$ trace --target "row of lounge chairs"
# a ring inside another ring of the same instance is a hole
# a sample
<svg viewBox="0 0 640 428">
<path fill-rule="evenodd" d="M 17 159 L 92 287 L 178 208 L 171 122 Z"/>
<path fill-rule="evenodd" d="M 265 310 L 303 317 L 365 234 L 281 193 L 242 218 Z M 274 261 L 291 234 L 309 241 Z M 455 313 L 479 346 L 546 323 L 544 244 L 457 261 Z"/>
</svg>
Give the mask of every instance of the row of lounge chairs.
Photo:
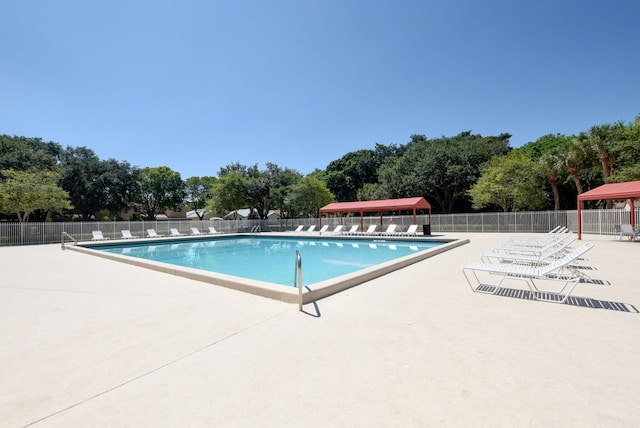
<svg viewBox="0 0 640 428">
<path fill-rule="evenodd" d="M 343 230 L 345 225 L 338 225 L 331 231 L 329 231 L 329 226 L 325 225 L 317 231 L 321 234 L 327 233 L 343 235 L 362 236 L 416 236 L 418 225 L 416 224 L 410 225 L 406 231 L 397 231 L 397 224 L 391 224 L 384 232 L 377 231 L 377 225 L 370 225 L 366 231 L 360 232 L 358 225 L 354 225 L 348 230 Z M 305 230 L 303 225 L 299 225 L 293 232 L 315 232 L 315 225 L 311 225 Z"/>
<path fill-rule="evenodd" d="M 585 243 L 575 248 L 569 247 L 576 239 L 575 235 L 565 228 L 558 228 L 541 237 L 513 237 L 488 252 L 481 255 L 482 263 L 468 263 L 462 266 L 463 273 L 471 289 L 477 293 L 498 294 L 506 281 L 521 281 L 526 283 L 533 299 L 558 303 L 565 303 L 578 283 L 589 279 L 580 264 L 583 255 L 593 247 L 593 243 Z M 555 284 L 555 289 L 550 291 L 539 288 L 539 283 Z M 487 281 L 487 278 L 496 278 L 498 281 Z"/>
<path fill-rule="evenodd" d="M 193 227 L 192 226 L 190 236 L 198 235 L 217 234 L 221 232 L 218 232 L 212 225 L 208 229 L 208 233 L 204 233 L 200 231 L 197 227 Z M 111 239 L 104 236 L 101 230 L 93 230 L 92 233 L 92 240 L 95 241 L 102 240 L 106 240 Z M 147 229 L 147 233 L 146 237 L 151 238 L 157 238 L 166 236 L 168 235 L 158 234 L 155 229 Z M 133 235 L 130 230 L 121 230 L 122 239 L 128 239 L 139 238 Z M 176 228 L 170 228 L 169 234 L 168 236 L 175 237 L 187 235 L 182 233 Z"/>
<path fill-rule="evenodd" d="M 417 236 L 417 224 L 410 225 L 406 231 L 397 231 L 397 224 L 391 224 L 384 232 L 377 231 L 377 225 L 370 225 L 366 231 L 360 233 L 358 225 L 354 225 L 348 230 L 344 231 L 344 225 L 338 225 L 331 231 L 329 231 L 329 225 L 325 225 L 317 231 L 321 234 L 328 233 L 339 235 L 362 236 Z M 185 236 L 186 234 L 182 233 L 176 228 L 170 228 L 169 235 L 158 234 L 155 229 L 147 229 L 147 238 L 157 238 L 167 236 L 174 237 Z M 220 233 L 212 226 L 208 228 L 208 233 L 203 233 L 197 227 L 192 227 L 189 235 L 193 236 L 195 235 L 216 234 Z M 111 239 L 104 236 L 101 230 L 92 231 L 92 240 L 96 241 Z M 295 229 L 295 232 L 315 232 L 316 225 L 311 225 L 305 230 L 302 224 Z M 127 239 L 140 238 L 132 234 L 130 230 L 121 230 L 122 239 Z M 252 230 L 252 232 L 260 230 L 258 225 L 256 229 Z"/>
</svg>

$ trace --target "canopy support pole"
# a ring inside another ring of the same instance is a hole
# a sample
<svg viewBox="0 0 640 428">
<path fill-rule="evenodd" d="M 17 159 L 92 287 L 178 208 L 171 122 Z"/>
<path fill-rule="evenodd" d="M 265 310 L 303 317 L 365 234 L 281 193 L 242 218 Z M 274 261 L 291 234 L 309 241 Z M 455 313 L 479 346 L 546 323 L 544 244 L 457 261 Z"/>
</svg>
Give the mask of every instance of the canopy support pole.
<svg viewBox="0 0 640 428">
<path fill-rule="evenodd" d="M 580 201 L 578 201 L 577 212 L 577 216 L 578 224 L 577 229 L 578 227 L 578 240 L 581 240 L 582 230 L 582 224 L 581 209 L 581 205 Z"/>
</svg>

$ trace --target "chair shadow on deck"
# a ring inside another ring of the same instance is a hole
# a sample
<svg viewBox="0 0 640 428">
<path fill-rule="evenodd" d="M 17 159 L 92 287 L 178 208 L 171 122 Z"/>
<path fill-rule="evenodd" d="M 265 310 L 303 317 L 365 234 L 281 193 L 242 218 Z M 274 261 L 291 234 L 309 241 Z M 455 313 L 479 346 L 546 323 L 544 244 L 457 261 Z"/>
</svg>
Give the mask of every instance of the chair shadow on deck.
<svg viewBox="0 0 640 428">
<path fill-rule="evenodd" d="M 594 309 L 602 309 L 621 312 L 640 313 L 640 312 L 634 305 L 626 303 L 600 300 L 586 297 L 569 296 L 566 302 L 564 302 L 565 305 L 576 306 Z M 536 301 L 533 294 L 530 290 L 501 287 L 495 295 L 499 296 L 519 299 Z M 547 299 L 552 299 L 561 300 L 563 296 L 542 292 L 537 293 L 542 294 Z M 480 285 L 477 291 L 488 292 L 492 292 L 495 288 L 494 286 Z M 593 280 L 588 280 L 583 282 L 594 284 L 605 285 L 605 281 Z"/>
</svg>

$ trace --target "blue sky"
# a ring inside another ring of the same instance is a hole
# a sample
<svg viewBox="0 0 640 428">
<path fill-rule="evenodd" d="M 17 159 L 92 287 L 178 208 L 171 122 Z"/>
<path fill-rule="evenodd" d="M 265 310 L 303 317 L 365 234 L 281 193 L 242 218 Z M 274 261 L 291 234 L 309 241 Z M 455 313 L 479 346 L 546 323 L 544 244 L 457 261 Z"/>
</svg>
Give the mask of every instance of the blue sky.
<svg viewBox="0 0 640 428">
<path fill-rule="evenodd" d="M 640 113 L 640 2 L 636 0 L 545 0 L 529 1 L 507 0 L 359 0 L 185 0 L 35 1 L 7 0 L 0 2 L 0 54 L 0 134 L 38 137 L 67 146 L 88 146 L 102 159 L 113 158 L 139 166 L 167 166 L 181 173 L 182 177 L 216 175 L 219 168 L 237 161 L 247 165 L 273 163 L 308 173 L 354 150 L 374 148 L 375 144 L 405 144 L 413 133 L 429 137 L 452 136 L 467 130 L 484 135 L 512 133 L 511 145 L 516 148 L 547 133 L 575 134 L 597 124 L 634 120 Z"/>
</svg>

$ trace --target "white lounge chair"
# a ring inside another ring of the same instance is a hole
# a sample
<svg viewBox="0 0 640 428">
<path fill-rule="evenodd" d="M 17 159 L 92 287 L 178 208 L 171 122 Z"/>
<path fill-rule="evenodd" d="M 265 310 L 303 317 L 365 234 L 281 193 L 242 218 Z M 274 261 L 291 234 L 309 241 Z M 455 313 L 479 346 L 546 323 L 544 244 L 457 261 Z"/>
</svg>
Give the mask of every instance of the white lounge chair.
<svg viewBox="0 0 640 428">
<path fill-rule="evenodd" d="M 210 234 L 217 234 L 222 232 L 218 232 L 215 228 L 216 227 L 210 226 L 208 228 Z"/>
<path fill-rule="evenodd" d="M 638 235 L 631 225 L 632 224 L 621 224 L 620 227 L 620 237 L 628 236 L 629 240 L 633 241 L 634 240 L 638 237 Z"/>
<path fill-rule="evenodd" d="M 518 242 L 503 241 L 499 246 L 493 247 L 495 252 L 503 251 L 507 252 L 512 251 L 509 249 L 516 249 L 516 251 L 522 249 L 533 249 L 538 250 L 544 248 L 548 248 L 558 246 L 563 244 L 564 237 L 561 239 L 555 239 L 544 242 L 539 242 L 531 241 L 533 242 L 517 241 Z"/>
<path fill-rule="evenodd" d="M 165 235 L 157 234 L 158 233 L 154 230 L 156 229 L 147 229 L 147 235 L 150 239 L 151 238 L 163 237 Z"/>
<path fill-rule="evenodd" d="M 321 234 L 325 232 L 327 232 L 327 231 L 329 227 L 329 225 L 324 225 L 319 231 L 320 235 Z"/>
<path fill-rule="evenodd" d="M 341 225 L 337 225 L 331 233 L 336 234 L 342 233 L 342 229 L 344 228 L 344 225 L 340 224 Z"/>
<path fill-rule="evenodd" d="M 380 235 L 394 235 L 396 234 L 395 230 L 397 226 L 396 224 L 390 224 L 385 231 L 380 233 Z"/>
<path fill-rule="evenodd" d="M 399 232 L 398 234 L 402 236 L 416 236 L 417 234 L 418 225 L 417 224 L 413 224 L 408 227 L 407 231 L 403 232 Z"/>
<path fill-rule="evenodd" d="M 585 243 L 559 259 L 544 266 L 527 266 L 515 264 L 503 264 L 469 263 L 461 267 L 462 271 L 471 289 L 475 292 L 490 294 L 496 294 L 500 289 L 505 281 L 509 280 L 526 282 L 534 299 L 558 303 L 564 303 L 568 298 L 581 278 L 586 278 L 582 273 L 570 264 L 594 246 L 590 243 Z M 540 290 L 536 284 L 537 281 L 562 282 L 560 291 L 548 291 Z M 498 282 L 494 284 L 481 282 L 477 272 L 482 272 L 500 277 Z M 475 287 L 470 277 L 474 278 Z"/>
<path fill-rule="evenodd" d="M 122 238 L 125 239 L 132 239 L 135 237 L 131 234 L 130 230 L 121 230 Z"/>
<path fill-rule="evenodd" d="M 359 226 L 357 225 L 352 225 L 350 229 L 346 232 L 342 232 L 346 235 L 353 235 L 357 233 Z"/>
<path fill-rule="evenodd" d="M 191 235 L 202 235 L 202 234 L 197 227 L 192 227 L 191 230 Z"/>
<path fill-rule="evenodd" d="M 568 240 L 563 242 L 564 245 L 560 245 L 547 247 L 542 251 L 538 253 L 507 253 L 501 252 L 485 253 L 481 255 L 481 258 L 484 263 L 491 263 L 492 259 L 499 262 L 507 262 L 520 264 L 537 265 L 543 265 L 548 264 L 563 256 L 565 254 L 570 250 L 569 245 L 578 238 L 574 235 Z"/>
<path fill-rule="evenodd" d="M 366 231 L 360 234 L 361 235 L 365 235 L 369 236 L 370 235 L 374 235 L 376 231 L 377 227 L 376 223 L 372 225 L 370 225 Z"/>
<path fill-rule="evenodd" d="M 619 239 L 622 240 L 621 228 L 620 224 L 617 224 L 613 226 L 614 234 L 616 234 Z"/>
<path fill-rule="evenodd" d="M 566 228 L 561 228 L 554 232 L 550 232 L 541 236 L 520 236 L 522 235 L 513 236 L 506 240 L 503 244 L 506 245 L 537 245 L 542 246 L 555 241 L 562 240 L 565 234 L 569 234 L 573 233 Z"/>
<path fill-rule="evenodd" d="M 543 241 L 551 237 L 557 233 L 564 233 L 568 232 L 568 228 L 561 226 L 557 226 L 547 233 L 539 234 L 537 236 L 515 235 L 508 238 L 507 242 L 516 242 L 520 241 L 531 242 Z"/>
<path fill-rule="evenodd" d="M 170 231 L 170 235 L 173 236 L 182 236 L 185 235 L 180 232 L 179 232 L 177 228 L 171 228 Z"/>
<path fill-rule="evenodd" d="M 306 231 L 307 232 L 312 232 L 314 231 L 316 226 L 315 225 L 311 225 Z"/>
<path fill-rule="evenodd" d="M 573 233 L 569 232 L 570 233 L 558 235 L 559 239 L 554 239 L 544 244 L 531 243 L 527 244 L 523 243 L 516 243 L 512 244 L 504 243 L 501 246 L 493 247 L 493 252 L 499 253 L 516 254 L 527 254 L 540 255 L 554 248 L 566 248 L 571 242 L 575 241 L 576 237 Z"/>
<path fill-rule="evenodd" d="M 94 230 L 96 231 L 92 231 L 92 240 L 106 240 L 110 239 L 103 236 L 102 231 L 98 230 Z"/>
<path fill-rule="evenodd" d="M 300 225 L 293 231 L 296 232 L 302 232 L 304 227 L 304 225 Z"/>
<path fill-rule="evenodd" d="M 549 243 L 559 241 L 563 239 L 568 235 L 573 233 L 569 230 L 565 228 L 562 231 L 554 233 L 545 234 L 541 236 L 528 236 L 516 235 L 511 237 L 505 241 L 503 241 L 503 245 L 524 245 L 543 246 Z"/>
</svg>

